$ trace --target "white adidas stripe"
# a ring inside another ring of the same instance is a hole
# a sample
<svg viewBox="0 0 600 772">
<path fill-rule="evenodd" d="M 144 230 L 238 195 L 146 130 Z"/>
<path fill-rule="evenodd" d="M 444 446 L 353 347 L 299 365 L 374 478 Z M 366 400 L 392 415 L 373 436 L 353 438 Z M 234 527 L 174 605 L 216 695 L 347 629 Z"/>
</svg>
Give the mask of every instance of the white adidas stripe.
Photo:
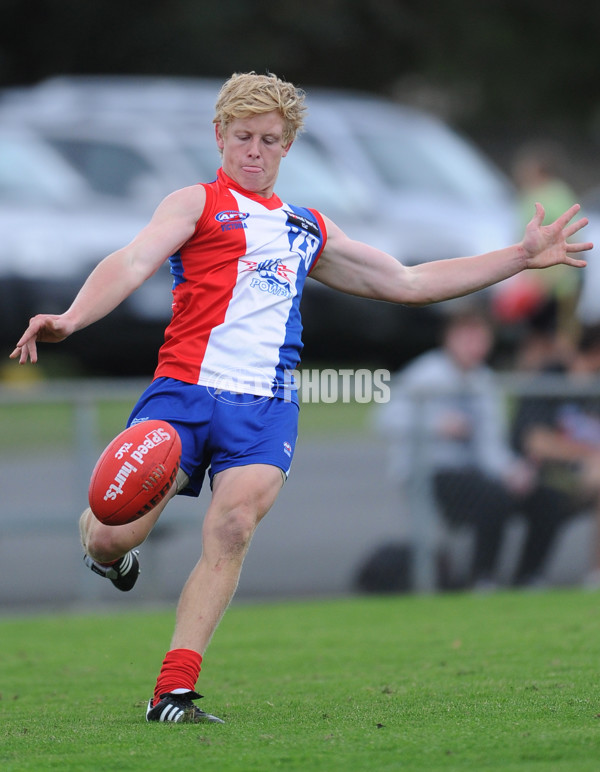
<svg viewBox="0 0 600 772">
<path fill-rule="evenodd" d="M 167 721 L 174 722 L 179 722 L 184 712 L 184 710 L 173 705 L 169 705 L 165 706 L 165 707 L 160 715 L 159 721 L 163 722 Z"/>
</svg>

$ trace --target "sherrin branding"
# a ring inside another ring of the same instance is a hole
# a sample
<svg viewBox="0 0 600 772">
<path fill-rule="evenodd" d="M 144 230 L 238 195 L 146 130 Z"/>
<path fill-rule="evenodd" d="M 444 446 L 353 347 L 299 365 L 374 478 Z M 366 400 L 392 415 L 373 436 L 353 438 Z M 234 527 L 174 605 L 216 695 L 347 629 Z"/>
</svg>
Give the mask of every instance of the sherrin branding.
<svg viewBox="0 0 600 772">
<path fill-rule="evenodd" d="M 181 456 L 181 441 L 175 429 L 165 421 L 150 419 L 132 425 L 113 440 L 101 456 L 92 475 L 89 494 L 90 506 L 95 516 L 105 524 L 118 525 L 133 521 L 155 507 L 167 494 L 175 481 Z"/>
<path fill-rule="evenodd" d="M 149 451 L 164 442 L 172 439 L 172 434 L 162 428 L 157 428 L 146 435 L 144 441 L 134 450 L 129 452 L 134 443 L 123 443 L 114 455 L 116 459 L 123 459 L 128 452 L 130 457 L 140 465 L 144 465 L 144 457 L 148 455 Z M 137 472 L 138 468 L 127 460 L 119 469 L 113 481 L 108 488 L 104 496 L 104 501 L 115 500 L 118 495 L 122 495 L 124 485 L 131 474 Z M 152 471 L 150 475 L 143 483 L 143 487 L 147 489 L 155 486 L 158 481 L 163 477 L 166 471 L 164 465 L 159 464 Z"/>
</svg>

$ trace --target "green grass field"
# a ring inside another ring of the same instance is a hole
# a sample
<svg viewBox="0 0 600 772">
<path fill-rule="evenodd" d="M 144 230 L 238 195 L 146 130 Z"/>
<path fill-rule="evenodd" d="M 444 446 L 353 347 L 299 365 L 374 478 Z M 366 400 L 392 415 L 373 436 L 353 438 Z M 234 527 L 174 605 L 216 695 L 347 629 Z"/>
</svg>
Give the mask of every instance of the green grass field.
<svg viewBox="0 0 600 772">
<path fill-rule="evenodd" d="M 0 659 L 0 768 L 5 772 L 27 770 L 213 770 L 219 772 L 315 771 L 476 770 L 575 772 L 600 770 L 600 695 L 598 686 L 600 595 L 576 590 L 544 593 L 504 593 L 493 595 L 402 596 L 232 606 L 213 640 L 199 684 L 207 709 L 226 719 L 226 725 L 148 725 L 143 712 L 171 632 L 172 613 L 158 612 L 42 616 L 0 620 L 2 655 Z"/>
</svg>

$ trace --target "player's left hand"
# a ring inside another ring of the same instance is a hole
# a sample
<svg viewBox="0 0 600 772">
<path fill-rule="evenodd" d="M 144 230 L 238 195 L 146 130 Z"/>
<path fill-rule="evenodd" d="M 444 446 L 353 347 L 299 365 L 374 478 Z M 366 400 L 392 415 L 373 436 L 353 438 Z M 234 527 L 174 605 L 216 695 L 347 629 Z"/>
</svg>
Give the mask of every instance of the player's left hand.
<svg viewBox="0 0 600 772">
<path fill-rule="evenodd" d="M 589 242 L 569 242 L 568 239 L 588 224 L 588 219 L 584 217 L 572 222 L 571 221 L 580 209 L 580 205 L 576 204 L 571 207 L 554 222 L 546 226 L 542 225 L 545 214 L 544 206 L 537 202 L 535 206 L 536 211 L 534 216 L 527 226 L 521 246 L 525 253 L 526 268 L 544 268 L 558 264 L 565 264 L 577 267 L 585 267 L 585 260 L 572 256 L 593 248 L 593 244 Z"/>
</svg>

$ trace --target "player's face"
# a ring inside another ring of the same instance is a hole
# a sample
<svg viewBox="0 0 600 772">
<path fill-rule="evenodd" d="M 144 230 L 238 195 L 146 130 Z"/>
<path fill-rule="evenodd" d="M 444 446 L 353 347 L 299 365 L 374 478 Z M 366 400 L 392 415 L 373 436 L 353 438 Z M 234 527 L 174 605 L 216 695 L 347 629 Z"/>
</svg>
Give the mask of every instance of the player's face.
<svg viewBox="0 0 600 772">
<path fill-rule="evenodd" d="M 221 133 L 220 125 L 216 125 L 217 146 L 221 149 L 223 158 L 223 168 L 226 174 L 248 191 L 267 197 L 271 196 L 278 175 L 280 160 L 287 155 L 291 144 L 283 145 L 283 135 L 284 123 L 279 111 L 274 111 L 246 118 L 235 119 L 226 129 L 225 134 Z"/>
</svg>

